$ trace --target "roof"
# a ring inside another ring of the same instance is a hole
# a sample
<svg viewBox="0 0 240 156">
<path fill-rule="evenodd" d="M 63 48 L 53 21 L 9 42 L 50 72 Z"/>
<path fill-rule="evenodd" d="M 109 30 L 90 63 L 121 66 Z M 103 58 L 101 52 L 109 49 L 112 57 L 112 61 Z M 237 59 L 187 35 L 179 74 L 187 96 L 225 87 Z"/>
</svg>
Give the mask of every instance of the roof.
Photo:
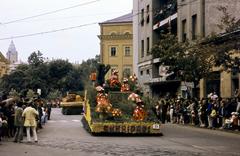
<svg viewBox="0 0 240 156">
<path fill-rule="evenodd" d="M 0 53 L 0 62 L 2 62 L 9 63 L 9 62 L 1 52 Z"/>
<path fill-rule="evenodd" d="M 99 24 L 104 24 L 119 23 L 127 23 L 132 22 L 133 15 L 134 14 L 130 13 L 125 15 L 109 20 L 105 21 Z"/>
<path fill-rule="evenodd" d="M 212 42 L 213 43 L 218 44 L 222 44 L 223 42 L 230 41 L 235 41 L 239 44 L 237 41 L 239 40 L 240 36 L 240 27 L 235 30 L 231 32 L 227 32 L 223 33 L 217 35 L 216 38 L 215 38 L 208 40 L 202 42 L 202 44 L 207 44 Z"/>
</svg>

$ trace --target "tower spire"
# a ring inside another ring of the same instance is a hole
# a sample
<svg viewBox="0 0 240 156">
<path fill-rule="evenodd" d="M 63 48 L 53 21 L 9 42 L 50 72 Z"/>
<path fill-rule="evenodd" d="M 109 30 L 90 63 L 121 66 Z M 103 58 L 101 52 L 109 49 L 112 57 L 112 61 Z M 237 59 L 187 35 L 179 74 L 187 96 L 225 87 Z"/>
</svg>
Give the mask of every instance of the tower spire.
<svg viewBox="0 0 240 156">
<path fill-rule="evenodd" d="M 11 42 L 9 46 L 8 51 L 6 55 L 7 55 L 7 59 L 11 62 L 9 63 L 14 63 L 18 61 L 18 52 L 17 51 L 14 43 L 12 39 Z"/>
</svg>

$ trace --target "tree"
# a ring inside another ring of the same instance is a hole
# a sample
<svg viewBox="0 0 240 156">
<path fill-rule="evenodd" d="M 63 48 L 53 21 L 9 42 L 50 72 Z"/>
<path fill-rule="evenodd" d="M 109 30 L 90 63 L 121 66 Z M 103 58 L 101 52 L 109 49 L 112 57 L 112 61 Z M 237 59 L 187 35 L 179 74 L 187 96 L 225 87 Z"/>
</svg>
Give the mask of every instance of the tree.
<svg viewBox="0 0 240 156">
<path fill-rule="evenodd" d="M 240 60 L 239 55 L 235 55 L 237 50 L 239 50 L 240 46 L 239 40 L 240 36 L 240 21 L 236 21 L 235 17 L 231 17 L 226 8 L 220 6 L 219 10 L 223 12 L 223 16 L 221 22 L 219 25 L 220 28 L 225 29 L 225 34 L 216 35 L 212 35 L 202 39 L 190 43 L 188 42 L 180 43 L 174 35 L 168 34 L 162 34 L 159 43 L 153 47 L 151 51 L 154 59 L 159 57 L 160 63 L 170 67 L 169 72 L 174 71 L 172 72 L 179 73 L 175 75 L 179 80 L 185 81 L 194 82 L 195 86 L 198 84 L 199 80 L 207 76 L 212 71 L 213 67 L 223 67 L 224 70 L 231 70 L 235 72 L 240 72 Z"/>
<path fill-rule="evenodd" d="M 236 18 L 235 17 L 231 17 L 233 16 L 228 12 L 227 7 L 221 6 L 220 6 L 217 8 L 223 15 L 221 19 L 220 24 L 216 25 L 221 29 L 219 30 L 222 30 L 228 33 L 228 32 L 232 32 L 238 29 L 240 25 L 240 20 L 236 20 Z"/>
<path fill-rule="evenodd" d="M 89 77 L 89 76 L 92 72 L 96 72 L 97 74 L 98 70 L 98 67 L 100 59 L 100 56 L 98 55 L 96 55 L 95 58 L 89 59 L 87 61 L 83 61 L 81 65 L 80 66 L 82 81 L 83 82 L 85 87 L 88 87 L 86 86 L 91 85 L 91 81 Z"/>
<path fill-rule="evenodd" d="M 12 72 L 8 75 L 4 75 L 0 80 L 0 88 L 3 95 L 8 95 L 12 89 L 21 94 L 21 96 L 29 96 L 29 94 L 37 91 L 37 89 L 41 89 L 41 97 L 46 98 L 51 92 L 52 96 L 58 91 L 62 95 L 68 91 L 72 91 L 76 92 L 81 91 L 90 83 L 89 76 L 92 71 L 96 71 L 99 60 L 99 56 L 96 57 L 83 62 L 80 66 L 74 66 L 70 63 L 68 61 L 59 59 L 48 62 L 44 62 L 44 60 L 41 53 L 39 52 L 34 52 L 30 55 L 28 60 L 30 64 L 24 64 L 20 65 Z"/>
<path fill-rule="evenodd" d="M 9 93 L 9 96 L 13 98 L 19 98 L 20 96 L 20 95 L 16 90 L 12 89 Z"/>
<path fill-rule="evenodd" d="M 82 76 L 83 71 L 78 67 L 74 67 L 71 71 L 69 71 L 67 75 L 63 78 L 61 83 L 63 84 L 64 91 L 71 91 L 75 92 L 80 91 L 84 89 L 84 85 L 83 80 L 84 78 Z"/>
<path fill-rule="evenodd" d="M 29 89 L 26 95 L 26 98 L 30 100 L 34 100 L 32 99 L 37 98 L 37 95 L 33 90 Z"/>
<path fill-rule="evenodd" d="M 153 58 L 160 58 L 160 62 L 165 64 L 166 65 L 170 65 L 170 66 L 175 64 L 176 60 L 183 56 L 187 48 L 186 49 L 187 43 L 179 43 L 175 35 L 168 33 L 166 34 L 161 34 L 161 36 L 158 43 L 155 45 L 153 47 L 151 51 Z"/>
<path fill-rule="evenodd" d="M 62 86 L 65 84 L 63 84 L 68 73 L 72 71 L 73 69 L 73 65 L 66 60 L 58 59 L 53 61 L 52 61 L 48 64 L 49 68 L 49 77 L 48 84 L 52 86 L 50 87 L 53 89 L 57 89 L 62 91 L 64 87 Z"/>
<path fill-rule="evenodd" d="M 235 55 L 237 50 L 238 51 L 239 51 L 240 45 L 239 41 L 240 31 L 240 19 L 238 19 L 238 20 L 234 17 L 228 12 L 227 7 L 220 6 L 218 9 L 223 15 L 221 19 L 221 21 L 218 25 L 219 28 L 224 31 L 225 34 L 216 36 L 216 37 L 210 40 L 208 44 L 212 44 L 216 45 L 215 46 L 214 52 L 215 51 L 214 57 L 215 61 L 215 66 L 222 66 L 224 70 L 227 70 L 240 71 L 240 59 L 239 55 Z"/>
<path fill-rule="evenodd" d="M 210 72 L 212 65 L 212 61 L 210 50 L 203 45 L 199 43 L 192 43 L 186 42 L 182 43 L 178 41 L 177 37 L 169 33 L 167 34 L 162 34 L 162 35 L 158 44 L 154 46 L 153 47 L 151 51 L 153 56 L 153 58 L 159 58 L 160 64 L 165 66 L 169 66 L 170 67 L 168 71 L 169 73 L 174 71 L 175 79 L 188 82 L 193 82 L 194 84 L 194 88 L 196 87 L 199 82 L 200 79 L 204 77 Z M 195 92 L 192 93 L 195 95 Z"/>
<path fill-rule="evenodd" d="M 39 51 L 35 52 L 33 52 L 28 58 L 28 62 L 30 65 L 37 66 L 41 64 L 43 64 L 44 60 L 44 59 L 41 52 Z"/>
<path fill-rule="evenodd" d="M 211 65 L 210 64 L 211 60 L 206 59 L 209 55 L 208 51 L 199 47 L 202 46 L 194 43 L 183 42 L 185 43 L 178 42 L 177 37 L 169 33 L 167 34 L 162 34 L 162 36 L 160 39 L 159 43 L 152 48 L 152 53 L 154 58 L 159 58 L 161 64 L 165 65 L 166 66 L 170 66 L 169 72 L 174 72 L 176 76 L 177 79 L 184 81 L 193 82 L 197 82 L 208 73 Z"/>
<path fill-rule="evenodd" d="M 58 99 L 56 98 L 61 98 L 62 97 L 62 93 L 58 90 L 52 90 L 48 93 L 47 97 L 48 99 L 53 100 Z"/>
</svg>

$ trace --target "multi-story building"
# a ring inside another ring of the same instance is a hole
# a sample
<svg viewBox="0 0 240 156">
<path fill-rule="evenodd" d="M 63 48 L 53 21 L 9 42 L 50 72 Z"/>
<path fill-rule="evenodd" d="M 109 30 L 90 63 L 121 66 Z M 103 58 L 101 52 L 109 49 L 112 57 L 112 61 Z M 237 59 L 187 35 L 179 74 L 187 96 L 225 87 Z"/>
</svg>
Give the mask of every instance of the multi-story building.
<svg viewBox="0 0 240 156">
<path fill-rule="evenodd" d="M 1 77 L 6 74 L 8 73 L 9 67 L 9 62 L 0 51 L 0 77 Z"/>
<path fill-rule="evenodd" d="M 217 9 L 220 6 L 226 7 L 232 16 L 239 18 L 240 0 L 160 0 L 133 0 L 134 11 L 133 15 L 134 49 L 134 69 L 138 74 L 139 81 L 146 94 L 150 94 L 152 96 L 160 96 L 169 93 L 179 92 L 183 97 L 185 92 L 194 86 L 190 83 L 181 83 L 180 81 L 170 78 L 165 78 L 161 76 L 162 65 L 159 62 L 159 58 L 153 58 L 150 52 L 152 47 L 158 42 L 161 34 L 169 31 L 178 36 L 179 41 L 182 42 L 186 40 L 195 40 L 199 38 L 208 36 L 212 33 L 221 33 L 217 26 L 220 22 L 222 16 L 221 12 Z M 200 97 L 205 97 L 209 92 L 216 91 L 223 97 L 231 97 L 235 89 L 239 87 L 239 76 L 232 76 L 231 73 L 219 73 L 218 71 L 213 73 L 219 78 L 217 80 L 215 75 L 214 80 L 208 81 L 205 79 L 201 80 L 199 87 L 200 93 Z"/>
<path fill-rule="evenodd" d="M 240 18 L 239 14 L 240 4 L 240 0 L 194 0 L 196 1 L 188 0 L 178 0 L 178 38 L 181 42 L 187 39 L 191 41 L 195 40 L 199 38 L 206 37 L 213 33 L 218 34 L 225 30 L 219 29 L 218 25 L 221 24 L 221 19 L 223 16 L 223 12 L 219 11 L 219 7 L 225 7 L 230 16 L 234 17 L 238 20 Z M 204 97 L 211 92 L 215 92 L 222 97 L 229 97 L 233 96 L 235 90 L 239 88 L 239 80 L 240 78 L 239 73 L 235 74 L 231 72 L 221 72 L 217 69 L 214 69 L 214 71 L 210 77 L 201 80 L 199 85 L 200 89 L 200 97 Z"/>
<path fill-rule="evenodd" d="M 133 24 L 134 22 L 133 32 L 134 30 L 134 55 L 137 59 L 134 60 L 136 71 L 138 72 L 138 76 L 139 82 L 143 89 L 145 93 L 151 96 L 157 96 L 172 92 L 176 92 L 180 83 L 179 81 L 171 80 L 167 80 L 160 75 L 161 65 L 159 62 L 159 59 L 154 59 L 151 54 L 151 49 L 159 40 L 161 33 L 165 33 L 170 31 L 176 35 L 177 31 L 177 4 L 176 0 L 169 1 L 165 0 L 160 1 L 158 0 L 137 0 L 133 1 L 134 19 Z"/>
<path fill-rule="evenodd" d="M 132 25 L 132 13 L 130 13 L 114 19 L 113 19 L 100 23 L 101 34 L 98 36 L 100 40 L 100 62 L 106 65 L 108 64 L 111 66 L 111 70 L 107 73 L 106 78 L 109 78 L 112 70 L 117 69 L 119 72 L 119 77 L 120 81 L 123 77 L 126 77 L 132 74 L 133 70 L 133 48 L 132 44 L 133 40 L 132 41 L 133 36 Z"/>
</svg>

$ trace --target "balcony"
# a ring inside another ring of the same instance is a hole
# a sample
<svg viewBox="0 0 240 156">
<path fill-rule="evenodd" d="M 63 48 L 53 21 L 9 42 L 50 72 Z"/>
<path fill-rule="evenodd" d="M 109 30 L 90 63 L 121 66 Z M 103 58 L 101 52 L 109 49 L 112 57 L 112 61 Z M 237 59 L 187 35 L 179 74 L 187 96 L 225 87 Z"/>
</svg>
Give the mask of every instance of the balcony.
<svg viewBox="0 0 240 156">
<path fill-rule="evenodd" d="M 154 14 L 154 25 L 164 20 L 177 13 L 177 0 L 165 0 L 167 1 L 163 1 L 162 4 L 161 3 L 159 9 L 156 10 Z"/>
</svg>

